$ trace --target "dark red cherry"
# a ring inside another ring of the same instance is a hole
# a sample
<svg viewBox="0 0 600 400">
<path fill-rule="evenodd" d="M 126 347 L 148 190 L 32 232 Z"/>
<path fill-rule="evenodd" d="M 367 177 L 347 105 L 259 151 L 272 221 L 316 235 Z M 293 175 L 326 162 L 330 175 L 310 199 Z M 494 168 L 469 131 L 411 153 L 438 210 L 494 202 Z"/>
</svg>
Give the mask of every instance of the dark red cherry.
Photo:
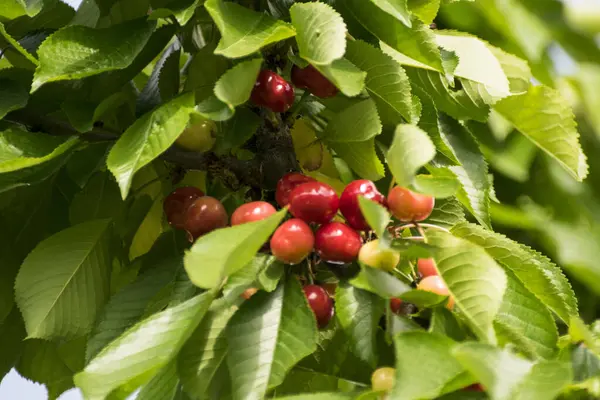
<svg viewBox="0 0 600 400">
<path fill-rule="evenodd" d="M 298 264 L 308 256 L 312 251 L 314 247 L 314 235 L 311 229 L 303 220 L 293 218 L 283 223 L 274 233 L 270 241 L 271 252 L 276 258 L 288 264 Z"/>
<path fill-rule="evenodd" d="M 467 391 L 484 392 L 484 390 L 481 384 L 477 383 L 475 383 L 463 389 L 463 390 Z"/>
<path fill-rule="evenodd" d="M 400 311 L 403 303 L 401 299 L 397 298 L 391 298 L 390 301 L 390 308 L 392 312 L 398 314 Z"/>
<path fill-rule="evenodd" d="M 169 224 L 178 229 L 183 229 L 185 213 L 192 202 L 198 198 L 204 196 L 204 193 L 198 188 L 189 186 L 185 186 L 176 189 L 166 197 L 163 204 L 163 208 L 168 220 Z"/>
<path fill-rule="evenodd" d="M 334 314 L 333 302 L 323 287 L 316 285 L 306 285 L 303 289 L 309 305 L 316 317 L 318 328 L 325 328 Z"/>
<path fill-rule="evenodd" d="M 429 217 L 434 207 L 435 201 L 433 197 L 417 193 L 402 187 L 396 186 L 388 193 L 387 202 L 389 208 L 393 215 L 399 220 L 405 222 L 418 221 L 422 221 Z"/>
<path fill-rule="evenodd" d="M 228 220 L 228 215 L 222 203 L 215 198 L 209 196 L 205 196 L 199 198 L 192 202 L 185 214 L 185 220 L 184 229 L 195 239 L 207 233 L 219 228 L 226 227 Z"/>
<path fill-rule="evenodd" d="M 293 172 L 285 175 L 279 180 L 277 185 L 276 192 L 276 201 L 280 207 L 286 207 L 289 203 L 289 196 L 292 190 L 297 186 L 304 183 L 311 182 L 315 182 L 316 180 L 310 177 L 297 172 Z"/>
<path fill-rule="evenodd" d="M 256 221 L 262 220 L 266 218 L 275 213 L 276 213 L 276 209 L 269 203 L 262 201 L 256 201 L 241 205 L 235 210 L 231 217 L 231 225 L 233 226 Z"/>
<path fill-rule="evenodd" d="M 306 89 L 315 96 L 322 98 L 334 97 L 338 92 L 338 88 L 334 85 L 313 66 L 309 65 L 305 68 L 301 68 L 295 65 L 293 65 L 291 73 L 291 79 L 293 84 L 297 87 Z"/>
<path fill-rule="evenodd" d="M 338 211 L 339 203 L 339 199 L 336 193 L 332 187 L 321 182 L 315 181 L 297 185 L 291 192 L 289 198 L 289 209 L 292 215 L 309 223 L 312 222 L 320 224 L 324 224 L 332 220 Z"/>
<path fill-rule="evenodd" d="M 348 263 L 356 260 L 362 246 L 362 238 L 358 233 L 347 225 L 339 222 L 331 222 L 320 227 L 315 234 L 315 248 L 320 257 L 325 261 L 341 263 Z"/>
<path fill-rule="evenodd" d="M 346 219 L 347 223 L 356 230 L 366 231 L 371 229 L 367 223 L 360 209 L 359 202 L 359 196 L 363 196 L 367 199 L 377 202 L 385 206 L 386 203 L 385 198 L 377 189 L 374 183 L 368 180 L 356 180 L 347 185 L 340 198 L 340 210 Z"/>
<path fill-rule="evenodd" d="M 273 71 L 267 70 L 262 70 L 257 79 L 251 94 L 251 99 L 254 104 L 266 107 L 275 112 L 284 112 L 290 109 L 294 102 L 295 98 L 293 87 L 282 77 Z"/>
</svg>

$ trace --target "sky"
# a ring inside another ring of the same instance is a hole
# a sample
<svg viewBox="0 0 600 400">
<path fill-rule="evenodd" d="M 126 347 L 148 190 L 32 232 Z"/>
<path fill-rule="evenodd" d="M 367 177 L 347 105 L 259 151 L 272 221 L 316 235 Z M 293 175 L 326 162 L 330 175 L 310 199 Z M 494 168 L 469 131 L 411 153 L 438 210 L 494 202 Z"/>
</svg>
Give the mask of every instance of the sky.
<svg viewBox="0 0 600 400">
<path fill-rule="evenodd" d="M 47 392 L 44 386 L 34 383 L 23 378 L 13 369 L 0 383 L 0 399 L 16 399 L 39 400 L 47 399 Z M 79 389 L 71 389 L 59 397 L 59 400 L 84 400 Z M 600 0 L 562 0 L 566 3 L 570 3 L 580 5 L 595 5 L 600 6 Z M 82 0 L 62 0 L 77 9 Z M 558 65 L 562 64 L 565 71 L 569 69 L 568 60 L 564 60 Z M 557 58 L 563 58 L 563 54 L 558 54 Z"/>
</svg>

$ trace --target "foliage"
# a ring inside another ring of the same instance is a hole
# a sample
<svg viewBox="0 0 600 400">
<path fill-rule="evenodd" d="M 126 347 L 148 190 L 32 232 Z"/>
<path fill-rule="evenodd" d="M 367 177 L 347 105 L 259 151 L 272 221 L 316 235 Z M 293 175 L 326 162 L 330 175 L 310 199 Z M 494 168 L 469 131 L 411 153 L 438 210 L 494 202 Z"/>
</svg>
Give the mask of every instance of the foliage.
<svg viewBox="0 0 600 400">
<path fill-rule="evenodd" d="M 0 377 L 14 367 L 22 376 L 45 385 L 52 400 L 76 385 L 87 399 L 124 399 L 137 390 L 141 399 L 377 399 L 381 394 L 371 390 L 370 375 L 380 366 L 394 366 L 396 377 L 388 399 L 485 399 L 569 400 L 600 398 L 600 266 L 600 96 L 599 10 L 553 0 L 205 0 L 83 0 L 77 11 L 59 0 L 0 0 Z M 380 249 L 399 254 L 401 261 L 391 273 L 355 262 L 341 267 L 319 262 L 316 254 L 294 267 L 276 260 L 265 244 L 289 214 L 286 206 L 262 221 L 218 229 L 193 242 L 167 224 L 162 201 L 177 187 L 194 186 L 221 201 L 229 215 L 244 202 L 263 200 L 274 204 L 277 181 L 289 171 L 299 171 L 340 191 L 354 179 L 370 179 L 384 195 L 396 184 L 437 199 L 432 215 L 422 223 L 401 223 L 380 205 L 360 198 L 360 208 L 373 230 L 362 239 L 379 237 Z M 292 109 L 279 114 L 253 104 L 253 92 L 260 69 L 270 69 L 292 82 L 292 70 L 310 65 L 336 87 L 337 95 L 322 99 L 297 86 Z M 313 281 L 330 287 L 336 314 L 326 327 L 318 328 L 301 286 Z M 214 148 L 204 154 L 183 149 L 176 141 L 195 117 L 215 121 Z M 432 257 L 455 305 L 448 310 L 448 297 L 419 290 L 416 260 Z M 389 304 L 395 297 L 410 305 L 397 314 Z M 478 382 L 485 392 L 464 391 Z M 247 289 L 260 291 L 244 301 Z"/>
</svg>

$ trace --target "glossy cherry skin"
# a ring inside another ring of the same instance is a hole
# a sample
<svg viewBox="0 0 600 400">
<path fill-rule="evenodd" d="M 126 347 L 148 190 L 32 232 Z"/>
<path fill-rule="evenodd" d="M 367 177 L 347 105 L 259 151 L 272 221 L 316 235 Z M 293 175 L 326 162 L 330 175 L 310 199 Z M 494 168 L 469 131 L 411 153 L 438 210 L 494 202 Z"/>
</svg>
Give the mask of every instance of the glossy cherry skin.
<svg viewBox="0 0 600 400">
<path fill-rule="evenodd" d="M 391 298 L 390 301 L 390 308 L 392 312 L 397 314 L 400 313 L 401 308 L 403 303 L 401 299 L 397 298 Z"/>
<path fill-rule="evenodd" d="M 183 187 L 177 188 L 166 197 L 163 203 L 163 209 L 167 217 L 169 224 L 178 229 L 184 229 L 185 213 L 193 201 L 200 197 L 204 196 L 204 193 L 196 187 L 187 186 Z"/>
<path fill-rule="evenodd" d="M 390 367 L 383 367 L 374 371 L 371 377 L 372 387 L 373 391 L 389 391 L 393 388 L 395 379 L 395 369 Z"/>
<path fill-rule="evenodd" d="M 315 181 L 297 185 L 291 192 L 289 198 L 290 213 L 295 217 L 302 219 L 308 223 L 312 222 L 320 224 L 324 224 L 332 220 L 338 211 L 339 203 L 339 199 L 336 193 L 332 187 L 322 182 Z"/>
<path fill-rule="evenodd" d="M 306 285 L 303 289 L 309 305 L 313 312 L 316 318 L 318 327 L 323 328 L 327 326 L 334 314 L 333 302 L 325 289 L 317 285 Z"/>
<path fill-rule="evenodd" d="M 435 205 L 435 199 L 432 197 L 414 192 L 402 187 L 396 186 L 388 193 L 387 202 L 389 208 L 393 215 L 399 220 L 405 222 L 418 221 L 422 221 L 429 217 Z"/>
<path fill-rule="evenodd" d="M 338 88 L 334 85 L 313 66 L 309 65 L 305 68 L 301 68 L 295 65 L 293 65 L 291 73 L 291 78 L 292 82 L 296 87 L 305 89 L 314 95 L 321 98 L 326 98 L 335 96 L 338 92 Z"/>
<path fill-rule="evenodd" d="M 429 259 L 419 259 L 417 262 L 417 268 L 420 274 L 423 278 L 430 276 L 434 276 L 439 275 L 439 274 L 436 268 L 435 261 L 431 258 L 427 258 Z"/>
<path fill-rule="evenodd" d="M 297 186 L 301 184 L 311 182 L 315 182 L 316 180 L 310 177 L 297 172 L 293 172 L 285 175 L 279 180 L 276 189 L 276 200 L 277 204 L 281 207 L 286 207 L 289 203 L 289 197 L 292 190 Z"/>
<path fill-rule="evenodd" d="M 276 213 L 276 209 L 269 203 L 262 201 L 257 201 L 248 203 L 242 205 L 235 210 L 231 217 L 231 225 L 233 226 L 256 221 L 262 220 Z"/>
<path fill-rule="evenodd" d="M 251 99 L 254 104 L 266 107 L 275 112 L 285 112 L 293 105 L 295 98 L 293 87 L 282 77 L 273 71 L 267 70 L 262 70 L 257 79 L 251 94 Z"/>
<path fill-rule="evenodd" d="M 288 264 L 298 264 L 303 260 L 313 251 L 315 240 L 313 232 L 308 225 L 302 220 L 294 218 L 287 221 L 277 228 L 270 240 L 270 246 L 272 254 L 279 260 Z"/>
<path fill-rule="evenodd" d="M 356 260 L 362 246 L 362 238 L 358 233 L 347 225 L 339 222 L 331 222 L 320 227 L 315 234 L 315 248 L 321 259 L 329 262 L 348 263 Z"/>
<path fill-rule="evenodd" d="M 228 220 L 228 215 L 222 203 L 215 198 L 208 196 L 197 198 L 186 211 L 184 229 L 195 239 L 213 230 L 227 226 Z"/>
<path fill-rule="evenodd" d="M 346 186 L 340 198 L 340 210 L 346 219 L 347 223 L 356 230 L 367 231 L 371 229 L 371 228 L 366 221 L 360 209 L 359 202 L 359 196 L 363 196 L 367 199 L 377 202 L 385 206 L 386 201 L 384 196 L 378 191 L 374 183 L 368 180 L 355 180 Z"/>
<path fill-rule="evenodd" d="M 439 295 L 446 296 L 450 296 L 447 304 L 447 308 L 452 309 L 454 304 L 454 300 L 450 294 L 449 290 L 447 286 L 442 277 L 436 275 L 427 277 L 421 280 L 417 286 L 417 289 L 431 292 Z"/>
<path fill-rule="evenodd" d="M 400 256 L 397 252 L 387 249 L 381 249 L 379 242 L 379 238 L 363 245 L 360 250 L 359 255 L 359 261 L 364 265 L 388 271 L 393 271 L 400 261 Z"/>
</svg>

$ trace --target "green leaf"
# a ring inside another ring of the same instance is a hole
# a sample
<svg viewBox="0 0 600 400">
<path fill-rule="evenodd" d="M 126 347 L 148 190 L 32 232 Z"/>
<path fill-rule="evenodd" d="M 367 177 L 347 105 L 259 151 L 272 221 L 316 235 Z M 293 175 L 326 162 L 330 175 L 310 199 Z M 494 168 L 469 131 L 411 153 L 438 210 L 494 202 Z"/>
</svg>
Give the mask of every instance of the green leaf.
<svg viewBox="0 0 600 400">
<path fill-rule="evenodd" d="M 185 128 L 187 124 L 194 105 L 194 94 L 188 93 L 176 98 L 140 118 L 125 131 L 115 144 L 108 155 L 107 166 L 116 178 L 120 188 L 122 198 L 126 198 L 130 189 L 134 174 L 169 148 Z"/>
<path fill-rule="evenodd" d="M 109 241 L 109 220 L 97 220 L 74 226 L 60 232 L 44 240 L 27 256 L 20 269 L 15 285 L 15 292 L 17 303 L 23 315 L 29 338 L 57 338 L 79 336 L 89 332 L 96 317 L 109 295 L 110 272 Z"/>
<path fill-rule="evenodd" d="M 414 19 L 412 21 L 412 29 L 398 22 L 395 17 L 378 7 L 372 0 L 368 1 L 360 0 L 347 0 L 344 5 L 348 12 L 370 32 L 382 41 L 394 49 L 401 52 L 407 56 L 436 70 L 442 72 L 443 70 L 440 52 L 435 41 L 435 37 L 430 29 L 425 25 Z"/>
<path fill-rule="evenodd" d="M 450 228 L 459 223 L 466 221 L 464 212 L 459 202 L 454 198 L 449 198 L 445 199 L 437 199 L 432 213 L 427 220 L 430 223 L 443 227 Z"/>
<path fill-rule="evenodd" d="M 405 121 L 415 122 L 415 112 L 412 99 L 410 82 L 403 68 L 394 60 L 380 50 L 362 41 L 350 41 L 345 57 L 358 67 L 367 72 L 366 88 L 376 105 L 383 124 L 388 125 L 395 125 Z"/>
<path fill-rule="evenodd" d="M 363 142 L 341 143 L 339 142 L 331 143 L 330 147 L 345 161 L 356 174 L 362 178 L 376 181 L 385 176 L 385 170 L 375 151 L 375 144 L 373 139 Z"/>
<path fill-rule="evenodd" d="M 131 261 L 138 257 L 147 253 L 152 247 L 163 231 L 163 225 L 164 213 L 163 204 L 164 200 L 162 196 L 158 195 L 154 200 L 150 208 L 147 213 L 143 218 L 133 236 L 128 254 Z"/>
<path fill-rule="evenodd" d="M 367 291 L 346 284 L 342 284 L 337 287 L 335 298 L 336 302 L 336 313 L 342 327 L 349 337 L 352 350 L 357 357 L 373 367 L 377 364 L 378 353 L 377 355 L 376 337 L 378 322 L 383 313 L 384 307 L 382 299 Z"/>
<path fill-rule="evenodd" d="M 455 314 L 444 307 L 438 307 L 433 310 L 429 328 L 429 332 L 443 335 L 457 341 L 464 341 L 467 337 L 467 333 L 462 324 Z"/>
<path fill-rule="evenodd" d="M 434 398 L 469 384 L 468 379 L 463 368 L 454 358 L 451 352 L 455 344 L 452 340 L 440 334 L 418 331 L 402 332 L 394 337 L 394 342 L 396 350 L 396 378 L 394 387 L 391 394 L 392 398 L 400 400 L 416 400 L 428 398 Z M 457 386 L 462 380 L 466 385 Z"/>
<path fill-rule="evenodd" d="M 353 142 L 364 142 L 380 134 L 382 130 L 382 126 L 379 117 L 375 103 L 371 99 L 367 99 L 360 102 L 353 104 L 334 116 L 329 123 L 323 134 L 323 138 L 329 142 L 340 142 L 344 143 Z"/>
<path fill-rule="evenodd" d="M 119 216 L 123 209 L 124 203 L 121 198 L 118 187 L 112 176 L 107 172 L 101 172 L 94 175 L 88 182 L 84 188 L 73 197 L 69 211 L 71 224 L 75 225 L 84 222 L 96 219 L 115 219 Z"/>
<path fill-rule="evenodd" d="M 174 281 L 178 269 L 181 265 L 180 257 L 169 257 L 151 252 L 146 259 L 151 262 L 153 267 L 144 272 L 132 283 L 128 285 L 112 296 L 98 317 L 89 338 L 85 359 L 89 360 L 96 356 L 101 350 L 137 322 L 143 315 L 150 301 L 168 284 Z M 159 260 L 153 260 L 156 256 Z"/>
<path fill-rule="evenodd" d="M 210 288 L 218 286 L 225 277 L 234 273 L 249 263 L 275 230 L 288 211 L 284 209 L 264 220 L 216 230 L 198 239 L 190 250 L 186 252 L 184 260 L 185 268 L 193 283 L 202 288 Z"/>
<path fill-rule="evenodd" d="M 572 372 L 570 366 L 557 361 L 544 361 L 533 363 L 510 352 L 506 349 L 499 349 L 483 343 L 464 343 L 454 348 L 453 353 L 456 358 L 486 389 L 492 400 L 523 400 L 527 399 L 536 400 L 554 399 L 560 392 L 572 380 Z"/>
<path fill-rule="evenodd" d="M 151 400 L 155 399 L 176 400 L 176 393 L 178 388 L 179 380 L 177 374 L 176 363 L 171 361 L 158 372 L 139 392 L 136 397 L 137 400 Z"/>
<path fill-rule="evenodd" d="M 239 58 L 247 56 L 270 44 L 295 36 L 296 33 L 292 26 L 282 21 L 276 20 L 266 14 L 253 11 L 232 2 L 225 2 L 221 0 L 207 0 L 204 5 L 221 33 L 221 39 L 214 53 L 230 58 Z"/>
<path fill-rule="evenodd" d="M 445 168 L 437 168 L 431 167 L 430 170 L 433 174 L 429 175 L 416 175 L 412 185 L 415 191 L 432 196 L 436 198 L 446 198 L 454 196 L 460 189 L 460 183 L 454 174 Z"/>
<path fill-rule="evenodd" d="M 217 98 L 228 105 L 232 109 L 248 101 L 261 67 L 263 60 L 258 58 L 241 62 L 234 67 L 225 72 L 217 82 L 214 91 Z"/>
<path fill-rule="evenodd" d="M 404 293 L 410 291 L 411 287 L 390 274 L 382 270 L 370 267 L 364 267 L 356 277 L 349 281 L 350 284 L 360 289 L 366 290 L 384 298 L 398 297 Z"/>
<path fill-rule="evenodd" d="M 214 87 L 219 78 L 226 72 L 229 66 L 228 60 L 224 57 L 214 54 L 214 47 L 209 44 L 198 51 L 191 61 L 187 70 L 187 78 L 185 82 L 185 91 L 194 91 L 196 102 L 199 102 L 213 95 L 214 95 Z"/>
<path fill-rule="evenodd" d="M 487 47 L 494 55 L 500 63 L 505 74 L 509 81 L 511 93 L 515 94 L 526 93 L 531 84 L 532 73 L 528 64 L 526 61 L 512 54 L 506 52 L 496 47 L 490 45 L 486 43 Z"/>
<path fill-rule="evenodd" d="M 365 219 L 369 225 L 375 232 L 379 238 L 383 238 L 387 227 L 391 220 L 391 216 L 388 210 L 382 205 L 363 196 L 360 196 L 358 200 L 360 209 Z"/>
<path fill-rule="evenodd" d="M 578 315 L 577 300 L 570 284 L 560 268 L 553 263 L 546 257 L 531 248 L 513 241 L 505 236 L 482 228 L 474 224 L 462 223 L 452 228 L 452 233 L 456 236 L 464 238 L 482 247 L 492 256 L 512 271 L 529 290 L 567 324 L 572 316 Z"/>
<path fill-rule="evenodd" d="M 4 377 L 14 366 L 20 356 L 26 335 L 24 324 L 18 309 L 14 307 L 3 323 L 0 323 L 0 338 L 2 345 L 0 348 L 0 376 Z"/>
<path fill-rule="evenodd" d="M 296 39 L 300 55 L 304 59 L 314 65 L 329 65 L 334 61 L 339 59 L 344 55 L 346 48 L 346 27 L 343 19 L 331 6 L 321 3 L 310 3 L 302 4 L 296 3 L 290 9 L 290 14 L 292 23 L 296 29 L 297 33 Z"/>
<path fill-rule="evenodd" d="M 223 289 L 223 295 L 231 299 L 239 297 L 246 289 L 253 287 L 262 289 L 271 292 L 275 289 L 280 279 L 284 272 L 285 268 L 284 264 L 273 256 L 262 253 L 259 253 L 247 264 L 229 277 L 226 284 Z"/>
<path fill-rule="evenodd" d="M 447 302 L 448 296 L 439 295 L 431 292 L 420 290 L 410 290 L 404 293 L 399 296 L 402 300 L 413 304 L 420 308 L 432 308 L 443 305 Z"/>
<path fill-rule="evenodd" d="M 253 136 L 260 125 L 261 121 L 260 117 L 249 109 L 247 108 L 239 108 L 236 112 L 232 119 L 223 125 L 222 126 L 222 133 L 218 136 L 215 144 L 212 150 L 217 154 L 228 154 L 230 150 L 238 148 L 242 146 Z"/>
<path fill-rule="evenodd" d="M 435 18 L 437 14 L 440 7 L 440 0 L 408 0 L 408 6 L 410 11 L 422 21 L 426 24 L 431 24 Z"/>
<path fill-rule="evenodd" d="M 506 285 L 506 276 L 502 268 L 486 253 L 484 249 L 464 239 L 454 237 L 447 233 L 440 231 L 429 231 L 427 235 L 430 244 L 439 248 L 435 254 L 436 266 L 455 301 L 455 306 L 461 311 L 467 322 L 480 339 L 492 343 L 496 342 L 492 324 L 500 308 Z"/>
<path fill-rule="evenodd" d="M 131 381 L 139 382 L 147 381 L 161 368 L 168 364 L 177 354 L 180 349 L 196 328 L 206 313 L 214 297 L 214 292 L 210 291 L 195 297 L 175 307 L 169 308 L 135 325 L 104 349 L 79 373 L 74 378 L 76 385 L 80 387 L 86 399 L 95 400 L 104 399 L 114 389 Z M 121 361 L 114 364 L 115 358 Z"/>
<path fill-rule="evenodd" d="M 290 277 L 285 284 L 281 283 L 273 293 L 258 292 L 243 304 L 230 321 L 226 329 L 228 345 L 227 361 L 231 375 L 234 400 L 245 399 L 262 398 L 268 390 L 282 383 L 287 373 L 296 363 L 316 350 L 317 332 L 315 318 L 295 277 Z"/>
<path fill-rule="evenodd" d="M 365 80 L 367 73 L 363 71 L 347 59 L 345 58 L 341 58 L 328 65 L 314 65 L 314 67 L 338 88 L 345 96 L 352 97 L 359 95 L 363 90 L 365 86 Z"/>
<path fill-rule="evenodd" d="M 496 104 L 494 109 L 513 124 L 515 128 L 548 154 L 564 168 L 578 181 L 582 181 L 588 174 L 588 167 L 585 156 L 579 142 L 579 134 L 576 129 L 576 123 L 571 109 L 568 104 L 557 91 L 545 86 L 531 86 L 527 93 L 509 97 Z"/>
<path fill-rule="evenodd" d="M 275 398 L 278 400 L 350 400 L 355 397 L 351 394 L 338 393 L 328 392 L 323 392 L 321 393 L 316 393 L 296 395 L 279 397 Z"/>
<path fill-rule="evenodd" d="M 411 13 L 408 8 L 407 0 L 369 0 L 382 10 L 394 17 L 405 25 L 409 28 L 413 27 L 412 26 L 411 17 Z"/>
<path fill-rule="evenodd" d="M 436 151 L 435 147 L 431 140 L 425 132 L 419 128 L 413 125 L 401 124 L 396 127 L 393 141 L 386 156 L 389 168 L 396 180 L 397 184 L 404 187 L 411 186 L 418 171 L 435 157 Z"/>
<path fill-rule="evenodd" d="M 218 370 L 224 362 L 228 349 L 228 345 L 225 333 L 226 326 L 238 308 L 234 306 L 227 306 L 217 300 L 211 307 L 206 316 L 182 349 L 178 357 L 177 366 L 184 389 L 189 393 L 198 396 L 208 393 L 211 383 L 215 379 Z"/>
<path fill-rule="evenodd" d="M 540 300 L 520 282 L 512 272 L 505 271 L 507 278 L 507 287 L 496 321 L 501 327 L 497 332 L 506 327 L 509 331 L 509 336 L 517 335 L 516 344 L 521 346 L 523 352 L 537 358 L 550 359 L 554 357 L 557 351 L 558 331 L 552 315 Z"/>
<path fill-rule="evenodd" d="M 231 118 L 234 114 L 233 110 L 226 104 L 217 99 L 215 95 L 209 96 L 209 97 L 197 104 L 196 110 L 199 114 L 208 119 L 215 121 L 225 121 Z"/>
<path fill-rule="evenodd" d="M 29 87 L 21 83 L 17 80 L 13 79 L 9 76 L 0 76 L 0 119 L 4 118 L 9 112 L 25 107 L 27 104 L 29 96 Z M 0 23 L 0 29 L 2 26 Z"/>
<path fill-rule="evenodd" d="M 53 34 L 44 41 L 38 50 L 39 65 L 35 73 L 31 91 L 35 91 L 43 84 L 54 81 L 79 79 L 104 72 L 128 67 L 146 44 L 155 27 L 154 23 L 149 23 L 141 19 L 104 29 L 95 29 L 82 26 L 69 26 L 62 29 Z"/>
<path fill-rule="evenodd" d="M 56 399 L 65 391 L 73 387 L 73 378 L 74 371 L 66 363 L 59 351 L 59 346 L 54 343 L 43 340 L 35 339 L 24 341 L 23 351 L 16 368 L 21 376 L 34 382 L 44 384 L 48 390 L 48 399 Z M 80 357 L 83 358 L 83 353 Z"/>
</svg>

